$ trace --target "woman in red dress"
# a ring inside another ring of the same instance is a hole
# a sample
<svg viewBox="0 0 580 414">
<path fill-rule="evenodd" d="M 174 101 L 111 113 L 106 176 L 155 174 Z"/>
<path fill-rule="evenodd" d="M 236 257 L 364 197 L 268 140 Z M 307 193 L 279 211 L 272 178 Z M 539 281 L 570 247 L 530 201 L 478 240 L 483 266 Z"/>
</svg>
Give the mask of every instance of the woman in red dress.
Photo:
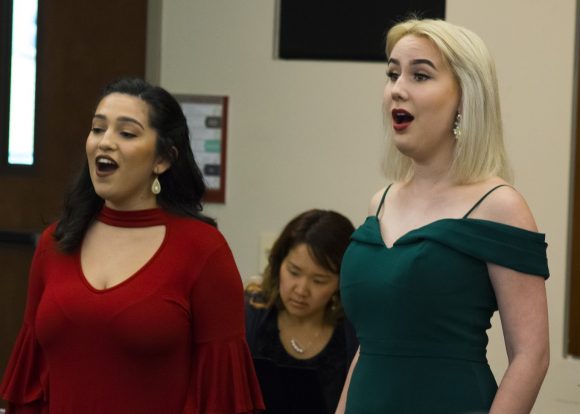
<svg viewBox="0 0 580 414">
<path fill-rule="evenodd" d="M 94 115 L 86 144 L 86 163 L 67 197 L 61 218 L 42 233 L 32 262 L 24 323 L 0 388 L 0 395 L 9 402 L 9 413 L 106 413 L 110 414 L 149 413 L 253 413 L 264 407 L 245 337 L 243 287 L 231 251 L 212 220 L 202 215 L 201 198 L 205 190 L 202 175 L 193 158 L 186 119 L 178 103 L 167 91 L 138 79 L 121 79 L 106 87 Z"/>
</svg>

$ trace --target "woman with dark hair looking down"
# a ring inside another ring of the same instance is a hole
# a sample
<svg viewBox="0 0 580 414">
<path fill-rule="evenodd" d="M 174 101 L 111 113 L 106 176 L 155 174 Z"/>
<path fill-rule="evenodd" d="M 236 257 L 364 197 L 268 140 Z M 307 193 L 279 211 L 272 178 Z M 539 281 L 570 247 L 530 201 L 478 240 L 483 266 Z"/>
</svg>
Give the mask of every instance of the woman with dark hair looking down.
<svg viewBox="0 0 580 414">
<path fill-rule="evenodd" d="M 358 344 L 351 326 L 344 317 L 338 286 L 339 282 L 339 272 L 343 255 L 354 227 L 347 218 L 337 212 L 313 209 L 302 213 L 289 222 L 273 245 L 269 255 L 262 282 L 250 284 L 246 289 L 247 297 L 246 311 L 248 343 L 255 359 L 267 359 L 277 366 L 304 369 L 296 380 L 302 382 L 309 369 L 315 371 L 320 390 L 310 390 L 320 394 L 321 405 L 327 407 L 315 410 L 310 407 L 308 413 L 333 412 L 337 405 L 349 366 Z M 269 406 L 273 398 L 288 391 L 274 388 L 258 370 L 268 411 L 274 413 Z"/>
</svg>

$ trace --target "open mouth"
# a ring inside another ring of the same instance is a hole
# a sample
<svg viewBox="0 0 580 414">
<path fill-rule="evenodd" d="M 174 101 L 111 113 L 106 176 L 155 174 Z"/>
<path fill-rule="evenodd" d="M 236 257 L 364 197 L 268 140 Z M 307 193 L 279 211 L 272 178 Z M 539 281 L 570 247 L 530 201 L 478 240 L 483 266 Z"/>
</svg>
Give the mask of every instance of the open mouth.
<svg viewBox="0 0 580 414">
<path fill-rule="evenodd" d="M 393 126 L 396 130 L 400 130 L 404 129 L 409 126 L 412 121 L 413 121 L 415 117 L 405 110 L 401 109 L 393 109 L 392 112 Z"/>
<path fill-rule="evenodd" d="M 98 156 L 95 161 L 96 163 L 96 168 L 98 173 L 105 174 L 111 173 L 115 171 L 118 167 L 118 164 L 112 159 L 106 156 Z"/>
</svg>

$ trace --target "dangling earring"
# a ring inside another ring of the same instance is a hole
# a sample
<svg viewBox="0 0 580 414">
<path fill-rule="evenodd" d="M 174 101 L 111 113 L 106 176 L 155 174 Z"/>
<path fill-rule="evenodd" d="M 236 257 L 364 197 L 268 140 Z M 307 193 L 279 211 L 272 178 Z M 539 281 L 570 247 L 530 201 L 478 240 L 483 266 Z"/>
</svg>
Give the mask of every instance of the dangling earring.
<svg viewBox="0 0 580 414">
<path fill-rule="evenodd" d="M 158 195 L 161 191 L 161 185 L 157 177 L 156 176 L 151 186 L 151 190 L 154 195 Z"/>
<path fill-rule="evenodd" d="M 452 131 L 454 136 L 456 140 L 460 137 L 462 132 L 461 129 L 461 125 L 462 115 L 459 113 L 458 112 L 456 116 L 454 122 Z"/>
<path fill-rule="evenodd" d="M 331 304 L 330 308 L 334 313 L 338 307 L 338 295 L 333 295 L 331 299 Z"/>
</svg>

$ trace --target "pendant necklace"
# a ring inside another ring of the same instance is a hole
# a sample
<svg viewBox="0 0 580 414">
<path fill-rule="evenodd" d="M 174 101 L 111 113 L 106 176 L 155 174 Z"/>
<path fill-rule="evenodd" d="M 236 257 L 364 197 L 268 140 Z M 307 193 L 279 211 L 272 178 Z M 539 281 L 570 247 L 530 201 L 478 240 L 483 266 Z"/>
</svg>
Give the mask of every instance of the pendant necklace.
<svg viewBox="0 0 580 414">
<path fill-rule="evenodd" d="M 320 329 L 314 337 L 309 341 L 307 345 L 303 346 L 301 346 L 299 342 L 293 337 L 290 338 L 290 344 L 293 350 L 299 354 L 303 354 L 304 352 L 308 350 L 313 343 L 320 335 L 322 331 L 322 329 Z"/>
</svg>

